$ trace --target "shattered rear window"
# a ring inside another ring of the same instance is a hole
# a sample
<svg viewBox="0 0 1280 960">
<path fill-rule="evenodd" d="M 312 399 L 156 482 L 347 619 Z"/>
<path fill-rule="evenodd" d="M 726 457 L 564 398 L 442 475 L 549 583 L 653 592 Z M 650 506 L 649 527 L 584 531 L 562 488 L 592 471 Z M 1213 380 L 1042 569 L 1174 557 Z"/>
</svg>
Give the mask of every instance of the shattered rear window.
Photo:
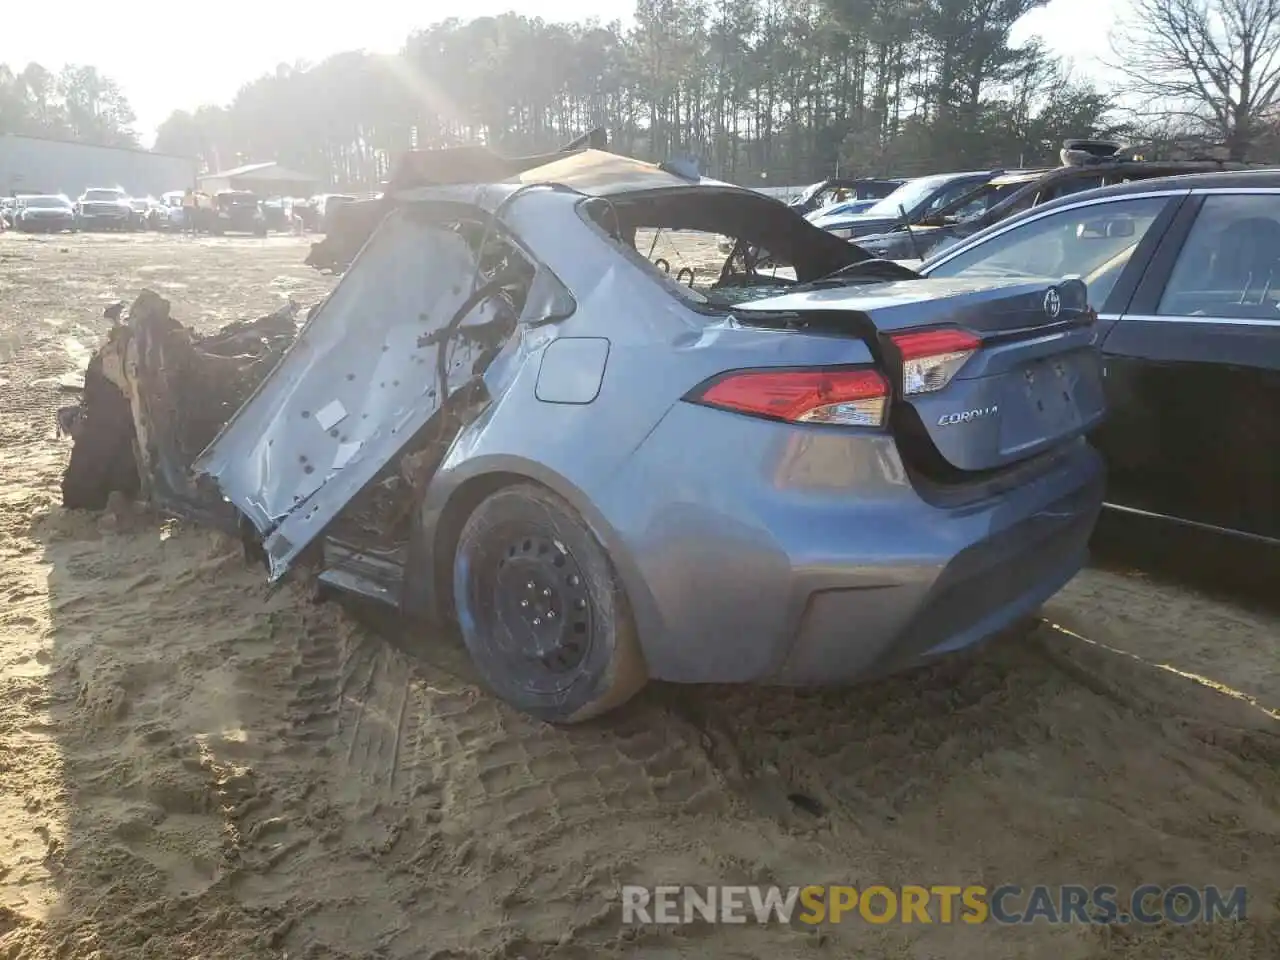
<svg viewBox="0 0 1280 960">
<path fill-rule="evenodd" d="M 711 309 L 727 309 L 739 304 L 776 295 L 794 283 L 795 271 L 790 266 L 773 261 L 766 255 L 749 270 L 740 256 L 733 256 L 738 245 L 737 238 L 699 231 L 658 229 L 637 229 L 635 251 L 647 272 L 658 279 L 671 292 L 690 303 Z M 753 274 L 750 285 L 741 285 L 741 278 L 748 273 Z"/>
<path fill-rule="evenodd" d="M 624 256 L 642 269 L 670 293 L 696 309 L 720 312 L 739 304 L 776 295 L 795 283 L 795 270 L 786 264 L 774 262 L 767 255 L 748 270 L 735 237 L 696 230 L 661 228 L 640 228 L 635 231 L 634 245 L 616 236 L 594 215 L 592 221 L 612 237 Z M 749 286 L 740 285 L 742 275 L 749 272 L 755 274 Z"/>
</svg>

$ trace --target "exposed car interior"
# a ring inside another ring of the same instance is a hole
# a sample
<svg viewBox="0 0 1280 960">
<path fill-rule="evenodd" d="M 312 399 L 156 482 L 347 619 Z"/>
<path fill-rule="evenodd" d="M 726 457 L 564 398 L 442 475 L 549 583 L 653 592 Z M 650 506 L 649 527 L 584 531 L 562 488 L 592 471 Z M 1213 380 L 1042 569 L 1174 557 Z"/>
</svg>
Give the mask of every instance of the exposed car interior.
<svg viewBox="0 0 1280 960">
<path fill-rule="evenodd" d="M 813 225 L 773 199 L 736 190 L 687 192 L 678 190 L 628 197 L 623 201 L 595 198 L 584 205 L 588 216 L 620 244 L 628 258 L 640 263 L 679 296 L 692 304 L 716 309 L 771 296 L 798 284 L 812 284 L 837 275 L 844 283 L 856 281 L 859 264 L 874 264 L 865 280 L 916 278 L 912 270 L 871 258 L 863 250 Z M 727 256 L 717 249 L 717 239 L 727 236 L 731 240 Z"/>
</svg>

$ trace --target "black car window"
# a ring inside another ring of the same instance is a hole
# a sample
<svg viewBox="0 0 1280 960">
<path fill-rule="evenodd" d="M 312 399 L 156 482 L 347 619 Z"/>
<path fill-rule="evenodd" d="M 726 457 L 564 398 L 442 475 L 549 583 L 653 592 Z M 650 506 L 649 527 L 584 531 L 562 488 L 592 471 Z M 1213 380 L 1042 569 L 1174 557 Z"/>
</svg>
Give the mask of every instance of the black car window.
<svg viewBox="0 0 1280 960">
<path fill-rule="evenodd" d="M 1103 186 L 1103 176 L 1096 176 L 1072 178 L 1062 183 L 1053 193 L 1053 197 L 1064 196 Z"/>
<path fill-rule="evenodd" d="M 1134 251 L 1169 200 L 1163 197 L 1139 198 L 1119 198 L 1110 202 L 1062 209 L 991 236 L 926 271 L 929 276 L 945 277 L 1042 278 L 1080 277 L 1088 284 L 1090 304 L 1100 310 Z"/>
<path fill-rule="evenodd" d="M 981 186 L 981 181 L 966 180 L 957 182 L 948 186 L 937 194 L 926 206 L 923 213 L 932 213 L 957 200 Z"/>
<path fill-rule="evenodd" d="M 1172 271 L 1156 313 L 1162 316 L 1197 316 L 1248 319 L 1280 319 L 1280 194 L 1233 194 L 1207 196 Z"/>
</svg>

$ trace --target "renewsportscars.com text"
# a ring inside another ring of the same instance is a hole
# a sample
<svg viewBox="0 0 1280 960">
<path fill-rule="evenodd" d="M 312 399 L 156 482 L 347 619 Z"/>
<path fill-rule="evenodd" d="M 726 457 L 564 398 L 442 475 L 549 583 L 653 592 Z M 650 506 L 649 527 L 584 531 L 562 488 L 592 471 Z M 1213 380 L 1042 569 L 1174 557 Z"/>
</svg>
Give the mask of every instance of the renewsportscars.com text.
<svg viewBox="0 0 1280 960">
<path fill-rule="evenodd" d="M 864 888 L 837 885 L 792 887 L 762 886 L 624 886 L 621 892 L 624 924 L 742 923 L 819 924 L 845 922 L 923 924 L 1026 924 L 1039 922 L 1054 924 L 1185 924 L 1246 919 L 1247 889 L 1180 884 L 1171 886 L 1143 885 L 1124 895 L 1115 886 L 1041 885 L 1026 888 L 1019 886 L 871 886 Z"/>
</svg>

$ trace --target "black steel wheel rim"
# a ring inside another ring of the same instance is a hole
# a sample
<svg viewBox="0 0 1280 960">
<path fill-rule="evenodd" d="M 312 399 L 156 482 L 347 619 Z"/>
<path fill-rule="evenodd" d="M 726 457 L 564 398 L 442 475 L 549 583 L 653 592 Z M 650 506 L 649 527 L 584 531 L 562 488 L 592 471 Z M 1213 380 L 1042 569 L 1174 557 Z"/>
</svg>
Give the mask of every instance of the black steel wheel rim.
<svg viewBox="0 0 1280 960">
<path fill-rule="evenodd" d="M 480 638 L 506 666 L 505 673 L 529 693 L 554 696 L 569 688 L 583 672 L 593 640 L 597 614 L 588 583 L 578 562 L 561 540 L 532 524 L 504 524 L 490 531 L 470 566 L 468 590 L 472 618 Z"/>
</svg>

